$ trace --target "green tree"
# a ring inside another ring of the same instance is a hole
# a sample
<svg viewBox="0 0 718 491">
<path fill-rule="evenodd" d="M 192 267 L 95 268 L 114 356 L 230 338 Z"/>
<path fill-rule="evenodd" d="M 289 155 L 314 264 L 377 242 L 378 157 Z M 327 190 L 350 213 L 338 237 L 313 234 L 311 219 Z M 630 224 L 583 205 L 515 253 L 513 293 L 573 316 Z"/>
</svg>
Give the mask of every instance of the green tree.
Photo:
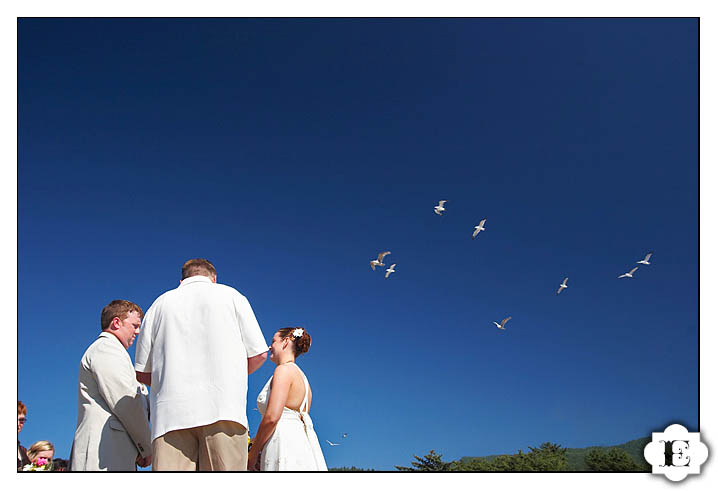
<svg viewBox="0 0 718 491">
<path fill-rule="evenodd" d="M 644 470 L 625 450 L 618 448 L 611 448 L 607 450 L 602 448 L 593 448 L 585 456 L 584 461 L 589 470 L 600 472 L 607 472 L 616 471 L 620 472 L 629 471 L 639 471 Z"/>
<path fill-rule="evenodd" d="M 451 470 L 452 464 L 441 460 L 442 454 L 436 454 L 433 449 L 429 453 L 423 457 L 413 456 L 416 460 L 411 463 L 412 467 L 395 466 L 397 470 L 402 471 L 447 471 Z"/>
<path fill-rule="evenodd" d="M 467 471 L 480 472 L 491 471 L 495 470 L 493 463 L 488 460 L 484 458 L 475 458 L 465 461 L 460 460 L 452 462 L 450 470 L 455 471 Z"/>
<path fill-rule="evenodd" d="M 549 442 L 545 442 L 538 448 L 528 447 L 532 451 L 525 456 L 528 461 L 528 470 L 537 471 L 559 471 L 566 470 L 567 462 L 567 448 L 561 448 L 560 445 Z"/>
<path fill-rule="evenodd" d="M 518 454 L 508 455 L 501 455 L 492 461 L 492 471 L 528 471 L 532 470 L 530 467 L 530 463 L 526 455 L 519 449 Z"/>
<path fill-rule="evenodd" d="M 558 471 L 565 470 L 567 464 L 566 449 L 556 444 L 545 442 L 539 448 L 529 447 L 530 453 L 524 453 L 520 448 L 517 454 L 509 455 L 499 455 L 492 460 L 477 458 L 470 461 L 459 461 L 453 462 L 451 470 L 464 471 L 495 471 L 499 472 L 512 471 L 524 472 L 529 471 Z"/>
</svg>

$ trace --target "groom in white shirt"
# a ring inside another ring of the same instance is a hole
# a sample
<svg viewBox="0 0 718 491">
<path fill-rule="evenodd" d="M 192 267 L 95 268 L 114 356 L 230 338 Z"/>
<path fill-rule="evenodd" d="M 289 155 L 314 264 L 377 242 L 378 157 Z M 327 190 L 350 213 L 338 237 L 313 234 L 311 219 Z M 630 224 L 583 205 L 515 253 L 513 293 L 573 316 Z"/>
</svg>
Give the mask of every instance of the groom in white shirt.
<svg viewBox="0 0 718 491">
<path fill-rule="evenodd" d="M 151 411 L 153 470 L 223 470 L 232 471 L 247 470 L 248 425 L 246 413 L 247 377 L 266 361 L 268 347 L 249 303 L 235 288 L 217 283 L 217 271 L 206 259 L 191 259 L 183 265 L 180 286 L 158 297 L 145 315 L 137 342 L 135 361 L 137 380 L 151 387 Z"/>
</svg>

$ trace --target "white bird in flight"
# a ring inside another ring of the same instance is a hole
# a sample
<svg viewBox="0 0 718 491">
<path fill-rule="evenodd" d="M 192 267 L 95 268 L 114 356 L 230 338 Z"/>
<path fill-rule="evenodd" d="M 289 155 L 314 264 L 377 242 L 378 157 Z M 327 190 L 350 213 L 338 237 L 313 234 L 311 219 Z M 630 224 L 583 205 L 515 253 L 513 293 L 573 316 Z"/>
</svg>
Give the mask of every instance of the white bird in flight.
<svg viewBox="0 0 718 491">
<path fill-rule="evenodd" d="M 375 270 L 376 265 L 377 266 L 383 266 L 385 265 L 381 262 L 386 255 L 391 254 L 390 251 L 386 251 L 378 254 L 378 258 L 375 260 L 370 261 L 370 263 L 372 270 Z"/>
<path fill-rule="evenodd" d="M 339 443 L 334 443 L 328 440 L 324 440 L 331 446 L 337 446 L 342 444 Z"/>
<path fill-rule="evenodd" d="M 395 272 L 394 266 L 395 268 L 396 264 L 396 263 L 389 266 L 391 267 L 387 269 L 385 274 L 385 278 L 388 278 L 391 273 Z"/>
<path fill-rule="evenodd" d="M 346 438 L 348 435 L 348 433 L 343 433 L 342 436 L 344 438 Z"/>
<path fill-rule="evenodd" d="M 564 278 L 564 279 L 557 292 L 557 294 L 560 294 L 563 289 L 567 288 L 566 281 L 567 283 L 568 277 Z"/>
<path fill-rule="evenodd" d="M 512 317 L 508 317 L 504 319 L 503 319 L 500 324 L 494 321 L 494 324 L 500 329 L 505 330 L 505 325 L 511 318 Z"/>
<path fill-rule="evenodd" d="M 650 265 L 650 261 L 649 263 L 648 261 L 652 254 L 652 252 L 651 252 L 647 254 L 643 260 L 637 262 L 637 264 L 641 264 Z"/>
<path fill-rule="evenodd" d="M 472 239 L 473 237 L 475 239 L 479 232 L 485 230 L 485 229 L 483 226 L 486 221 L 486 219 L 484 219 L 478 224 L 480 225 L 475 226 L 475 230 L 472 235 Z"/>
<path fill-rule="evenodd" d="M 627 277 L 632 278 L 633 273 L 638 269 L 638 267 L 634 267 L 630 272 L 626 273 L 623 274 L 618 277 L 619 278 Z"/>
<path fill-rule="evenodd" d="M 440 200 L 437 206 L 434 207 L 435 214 L 442 215 L 442 212 L 446 210 L 445 209 L 443 205 L 448 201 L 446 200 Z"/>
</svg>

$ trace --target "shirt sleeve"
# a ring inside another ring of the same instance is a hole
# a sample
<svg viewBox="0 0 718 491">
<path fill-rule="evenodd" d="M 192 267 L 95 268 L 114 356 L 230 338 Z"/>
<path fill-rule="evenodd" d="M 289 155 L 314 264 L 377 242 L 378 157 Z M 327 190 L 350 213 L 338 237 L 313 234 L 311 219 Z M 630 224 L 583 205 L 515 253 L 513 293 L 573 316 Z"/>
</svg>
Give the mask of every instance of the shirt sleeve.
<svg viewBox="0 0 718 491">
<path fill-rule="evenodd" d="M 137 372 L 151 373 L 152 369 L 152 349 L 153 345 L 152 341 L 153 337 L 152 333 L 156 316 L 156 301 L 148 310 L 145 315 L 142 322 L 139 333 L 136 339 L 135 360 L 134 367 Z"/>
<path fill-rule="evenodd" d="M 269 349 L 264 338 L 264 336 L 259 326 L 253 311 L 247 299 L 241 294 L 237 293 L 234 297 L 235 301 L 235 307 L 242 340 L 246 350 L 248 359 L 265 352 Z"/>
</svg>

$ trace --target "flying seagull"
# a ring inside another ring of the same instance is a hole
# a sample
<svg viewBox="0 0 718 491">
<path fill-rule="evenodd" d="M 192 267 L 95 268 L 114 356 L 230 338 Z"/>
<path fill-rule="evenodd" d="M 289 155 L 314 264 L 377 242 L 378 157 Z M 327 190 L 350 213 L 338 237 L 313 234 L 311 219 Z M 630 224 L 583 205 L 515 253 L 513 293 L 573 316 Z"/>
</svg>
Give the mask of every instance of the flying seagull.
<svg viewBox="0 0 718 491">
<path fill-rule="evenodd" d="M 440 200 L 437 206 L 434 207 L 435 214 L 442 215 L 442 212 L 446 210 L 445 209 L 443 205 L 448 201 L 446 200 Z"/>
<path fill-rule="evenodd" d="M 630 272 L 626 273 L 623 274 L 618 277 L 619 278 L 627 277 L 632 278 L 633 273 L 638 269 L 638 267 L 634 267 Z"/>
<path fill-rule="evenodd" d="M 395 272 L 394 266 L 395 268 L 396 264 L 396 263 L 389 266 L 391 267 L 387 269 L 385 274 L 385 278 L 388 278 L 391 273 Z"/>
<path fill-rule="evenodd" d="M 494 321 L 494 324 L 500 329 L 505 330 L 505 325 L 511 318 L 512 317 L 508 317 L 504 319 L 503 319 L 500 324 Z"/>
<path fill-rule="evenodd" d="M 342 444 L 339 443 L 335 443 L 328 441 L 330 440 L 324 440 L 331 446 L 337 446 Z"/>
<path fill-rule="evenodd" d="M 370 261 L 370 263 L 372 270 L 375 270 L 376 265 L 377 266 L 385 266 L 382 262 L 383 258 L 387 255 L 390 254 L 390 251 L 386 251 L 378 254 L 378 258 L 375 260 Z"/>
<path fill-rule="evenodd" d="M 563 289 L 567 288 L 566 281 L 567 283 L 568 277 L 564 278 L 564 279 L 557 292 L 557 295 L 560 294 Z"/>
<path fill-rule="evenodd" d="M 479 232 L 485 230 L 485 229 L 483 226 L 486 221 L 486 219 L 484 219 L 478 224 L 480 225 L 475 226 L 475 230 L 472 235 L 472 239 L 473 237 L 475 239 Z"/>
<path fill-rule="evenodd" d="M 348 435 L 348 433 L 343 433 L 342 436 L 344 438 L 346 438 Z"/>
<path fill-rule="evenodd" d="M 637 262 L 637 264 L 641 264 L 650 265 L 650 261 L 649 263 L 648 261 L 652 254 L 652 252 L 651 252 L 647 254 L 643 260 Z"/>
</svg>

